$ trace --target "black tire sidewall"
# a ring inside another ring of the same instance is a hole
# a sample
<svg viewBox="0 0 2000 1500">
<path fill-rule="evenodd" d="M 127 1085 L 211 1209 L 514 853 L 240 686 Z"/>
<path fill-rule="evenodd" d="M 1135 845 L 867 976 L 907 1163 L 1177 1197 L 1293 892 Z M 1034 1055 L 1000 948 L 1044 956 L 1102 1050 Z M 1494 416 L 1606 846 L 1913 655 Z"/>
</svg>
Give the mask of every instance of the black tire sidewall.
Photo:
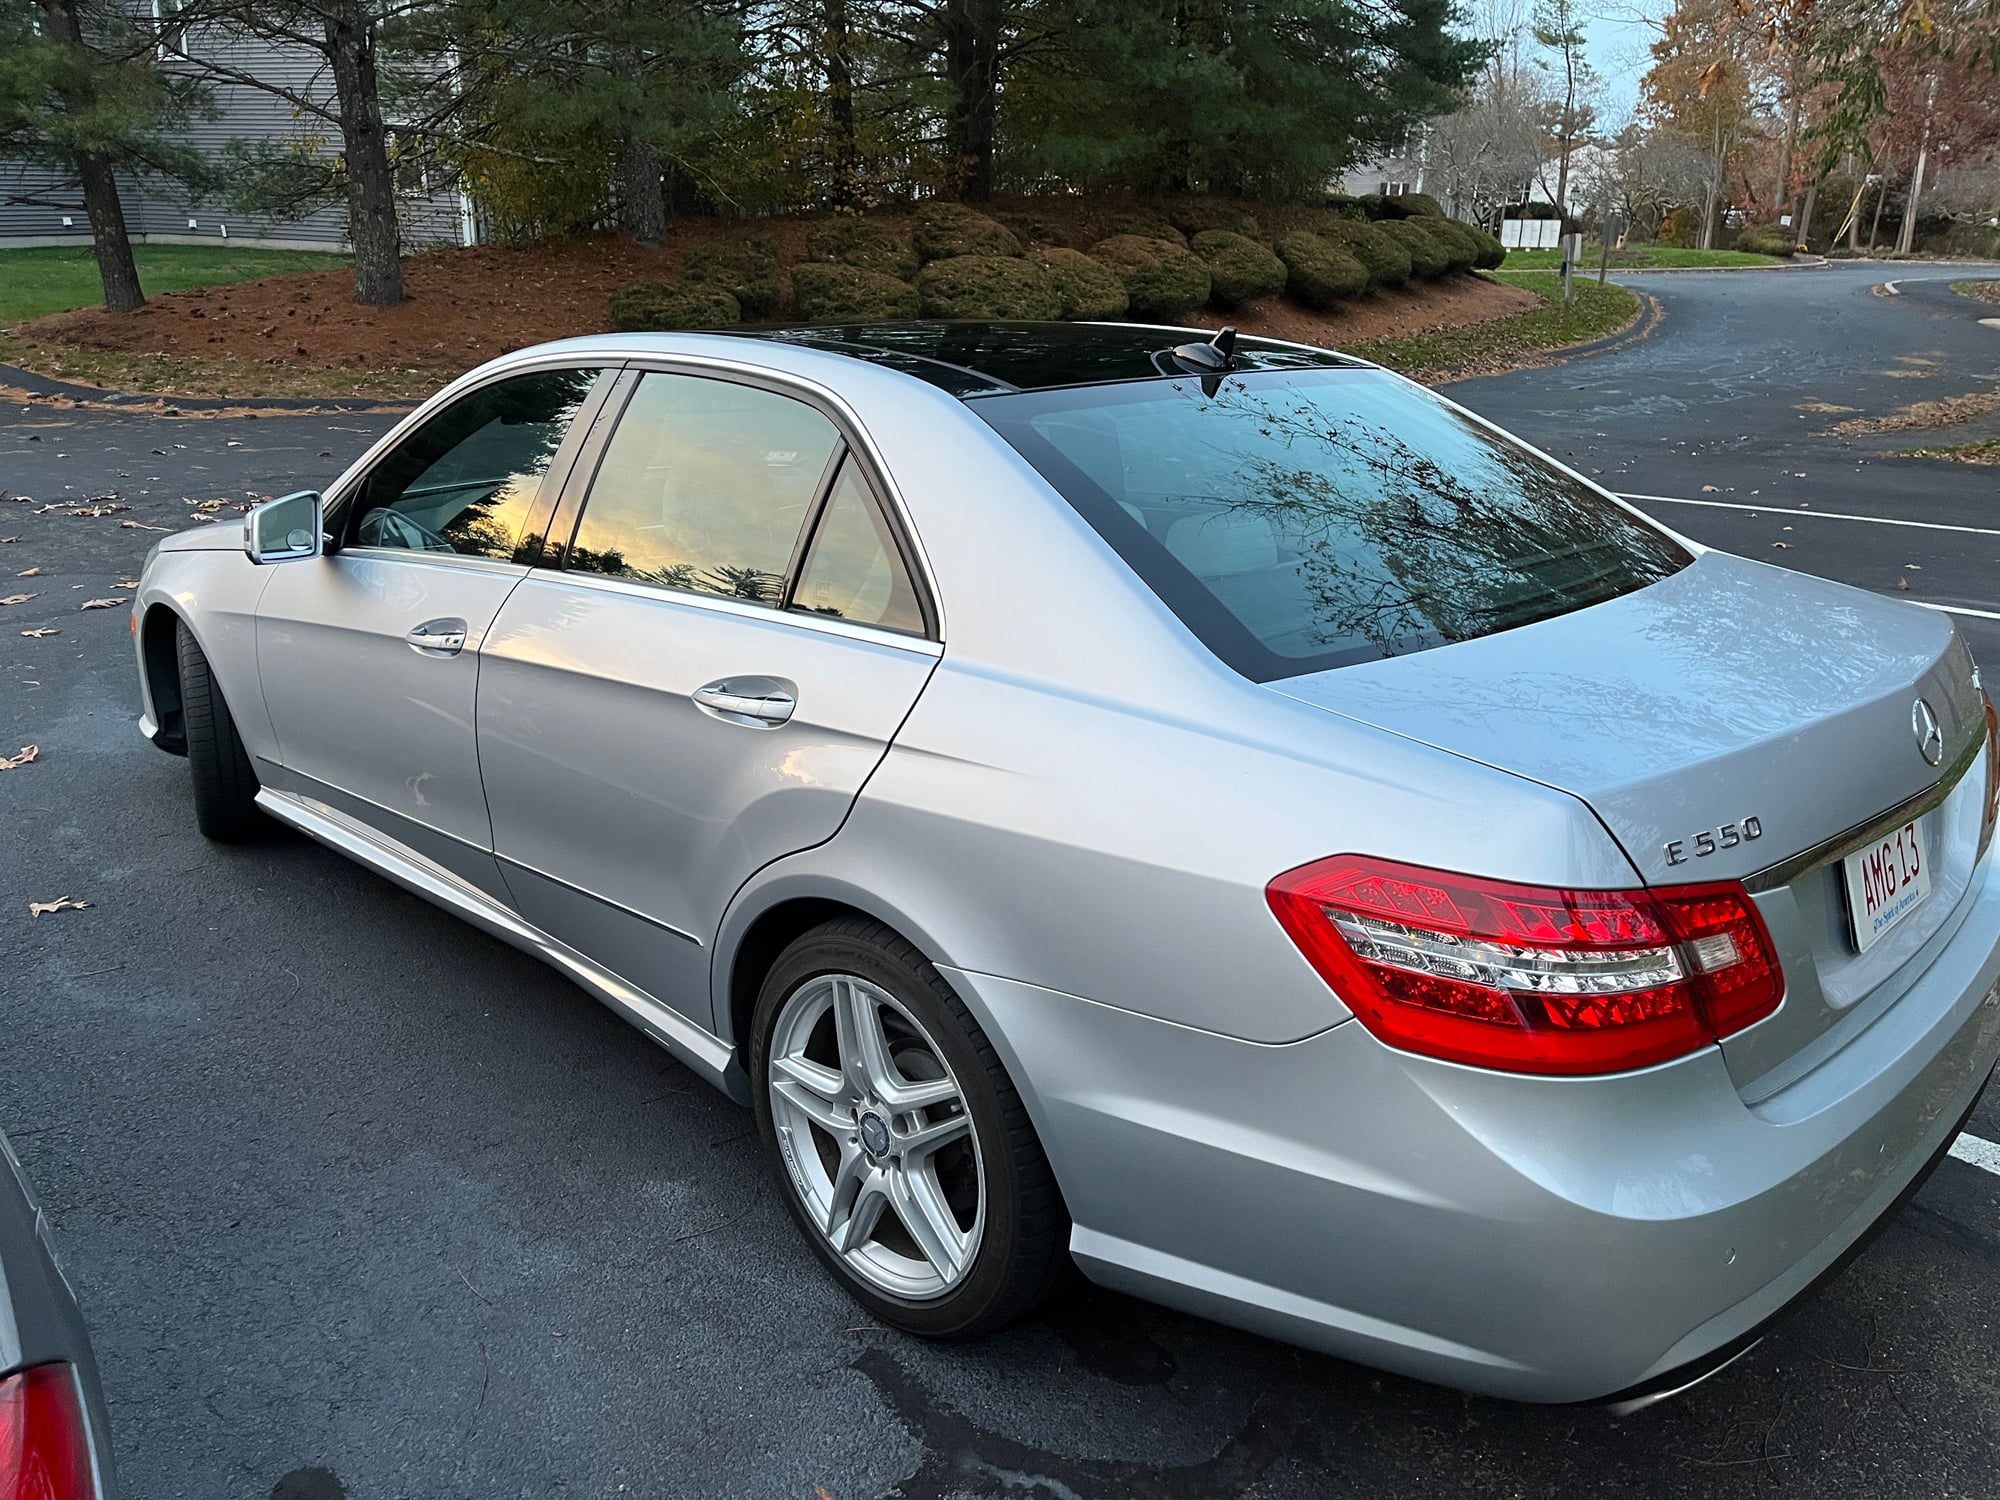
<svg viewBox="0 0 2000 1500">
<path fill-rule="evenodd" d="M 752 1025 L 751 1075 L 758 1128 L 791 1215 L 815 1253 L 857 1300 L 892 1326 L 933 1337 L 961 1337 L 998 1326 L 1019 1311 L 1022 1250 L 1022 1197 L 1019 1166 L 1011 1150 L 998 1087 L 966 1028 L 974 1024 L 962 1003 L 931 964 L 917 965 L 869 932 L 840 930 L 864 925 L 837 923 L 803 936 L 775 962 L 761 987 Z M 841 1259 L 802 1204 L 778 1145 L 768 1089 L 768 1066 L 772 1032 L 786 1000 L 806 981 L 831 973 L 850 973 L 879 986 L 903 1005 L 933 1039 L 958 1083 L 979 1142 L 984 1181 L 985 1223 L 971 1272 L 948 1295 L 917 1303 L 889 1295 L 858 1277 Z"/>
</svg>

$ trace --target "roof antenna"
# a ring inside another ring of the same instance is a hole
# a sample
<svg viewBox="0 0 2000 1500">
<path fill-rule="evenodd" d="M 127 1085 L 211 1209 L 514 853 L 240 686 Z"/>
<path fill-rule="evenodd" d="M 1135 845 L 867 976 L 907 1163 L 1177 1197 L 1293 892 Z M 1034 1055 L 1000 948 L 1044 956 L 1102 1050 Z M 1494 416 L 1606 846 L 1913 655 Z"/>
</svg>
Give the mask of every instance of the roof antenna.
<svg viewBox="0 0 2000 1500">
<path fill-rule="evenodd" d="M 1223 327 L 1209 343 L 1188 343 L 1176 347 L 1170 352 L 1175 360 L 1202 374 L 1221 374 L 1233 369 L 1237 329 L 1233 325 Z"/>
</svg>

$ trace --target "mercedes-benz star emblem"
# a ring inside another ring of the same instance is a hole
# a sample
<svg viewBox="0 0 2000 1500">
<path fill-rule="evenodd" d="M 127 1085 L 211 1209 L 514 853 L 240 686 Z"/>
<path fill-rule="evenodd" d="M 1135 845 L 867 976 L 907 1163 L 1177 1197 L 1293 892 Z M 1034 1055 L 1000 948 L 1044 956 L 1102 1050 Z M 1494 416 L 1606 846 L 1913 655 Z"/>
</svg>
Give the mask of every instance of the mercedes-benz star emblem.
<svg viewBox="0 0 2000 1500">
<path fill-rule="evenodd" d="M 870 1157 L 881 1157 L 888 1151 L 891 1141 L 889 1129 L 881 1117 L 871 1112 L 862 1116 L 859 1122 L 860 1143 Z"/>
<path fill-rule="evenodd" d="M 1914 703 L 1912 711 L 1912 729 L 1918 741 L 1920 752 L 1928 764 L 1935 766 L 1941 763 L 1944 752 L 1944 736 L 1936 715 L 1926 700 L 1920 696 Z"/>
</svg>

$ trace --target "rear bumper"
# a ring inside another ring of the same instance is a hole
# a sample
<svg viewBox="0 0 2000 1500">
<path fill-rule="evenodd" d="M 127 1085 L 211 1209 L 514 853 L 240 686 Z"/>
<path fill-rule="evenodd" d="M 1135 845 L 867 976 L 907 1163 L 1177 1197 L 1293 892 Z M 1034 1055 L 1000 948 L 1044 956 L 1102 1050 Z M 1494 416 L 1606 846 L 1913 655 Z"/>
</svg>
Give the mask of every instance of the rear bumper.
<svg viewBox="0 0 2000 1500">
<path fill-rule="evenodd" d="M 1743 1102 L 1717 1049 L 1617 1078 L 1539 1079 L 1493 1073 L 1396 1054 L 1352 1022 L 1284 1047 L 1244 1043 L 990 976 L 947 970 L 1002 1052 L 1040 1130 L 1075 1220 L 1072 1251 L 1092 1280 L 1289 1341 L 1444 1384 L 1532 1402 L 1638 1399 L 1696 1380 L 1744 1346 L 1882 1223 L 1950 1145 L 2000 1053 L 2000 860 L 1987 862 L 1953 935 L 1899 1002 L 1821 1067 L 1753 1108 Z"/>
</svg>

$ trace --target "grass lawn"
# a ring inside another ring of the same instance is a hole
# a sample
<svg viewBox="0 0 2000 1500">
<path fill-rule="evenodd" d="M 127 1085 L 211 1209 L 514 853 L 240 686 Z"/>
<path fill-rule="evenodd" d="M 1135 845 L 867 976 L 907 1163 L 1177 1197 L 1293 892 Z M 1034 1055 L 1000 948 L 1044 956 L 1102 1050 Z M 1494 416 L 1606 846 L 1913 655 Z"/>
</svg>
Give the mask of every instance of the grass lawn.
<svg viewBox="0 0 2000 1500">
<path fill-rule="evenodd" d="M 244 248 L 215 245 L 134 244 L 133 249 L 143 289 L 148 295 L 265 277 L 294 271 L 334 269 L 349 262 L 350 256 L 322 252 Z M 90 246 L 22 248 L 0 251 L 0 327 L 62 311 L 100 304 L 103 290 Z"/>
<path fill-rule="evenodd" d="M 1640 301 L 1633 292 L 1615 284 L 1598 285 L 1595 281 L 1576 280 L 1570 309 L 1561 309 L 1561 275 L 1547 271 L 1518 273 L 1505 269 L 1487 275 L 1540 294 L 1546 301 L 1542 308 L 1491 321 L 1418 335 L 1343 346 L 1346 351 L 1417 378 L 1483 367 L 1495 367 L 1525 356 L 1609 336 L 1630 326 L 1640 314 Z"/>
<path fill-rule="evenodd" d="M 1958 294 L 1994 304 L 2000 304 L 2000 280 L 1966 280 L 1951 283 L 1951 289 Z"/>
<path fill-rule="evenodd" d="M 1683 268 L 1712 268 L 1742 266 L 1773 266 L 1780 263 L 1775 257 L 1733 250 L 1707 250 L 1654 246 L 1639 246 L 1613 252 L 1610 269 Z M 1560 250 L 1509 250 L 1504 266 L 1504 270 L 1561 270 Z M 1601 244 L 1586 244 L 1579 266 L 1595 271 L 1601 256 Z"/>
</svg>

